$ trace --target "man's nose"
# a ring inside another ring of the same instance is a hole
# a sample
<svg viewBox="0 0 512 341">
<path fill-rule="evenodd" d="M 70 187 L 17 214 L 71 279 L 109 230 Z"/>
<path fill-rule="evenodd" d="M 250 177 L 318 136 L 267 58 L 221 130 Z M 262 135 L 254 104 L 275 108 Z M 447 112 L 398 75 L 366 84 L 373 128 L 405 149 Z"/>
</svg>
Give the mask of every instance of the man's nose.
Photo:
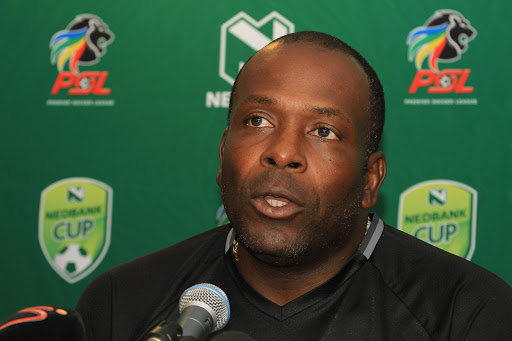
<svg viewBox="0 0 512 341">
<path fill-rule="evenodd" d="M 261 164 L 265 167 L 277 167 L 283 169 L 288 169 L 297 172 L 304 172 L 307 167 L 307 162 L 304 153 L 303 143 L 304 138 L 300 132 L 282 130 L 284 131 L 276 131 L 270 138 L 269 143 L 260 158 Z"/>
</svg>

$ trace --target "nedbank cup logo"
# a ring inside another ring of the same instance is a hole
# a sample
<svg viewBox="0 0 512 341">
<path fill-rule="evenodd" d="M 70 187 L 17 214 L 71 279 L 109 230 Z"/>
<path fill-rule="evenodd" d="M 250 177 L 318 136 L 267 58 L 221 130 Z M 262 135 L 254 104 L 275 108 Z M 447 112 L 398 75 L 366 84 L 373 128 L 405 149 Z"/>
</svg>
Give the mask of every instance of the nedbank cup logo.
<svg viewBox="0 0 512 341">
<path fill-rule="evenodd" d="M 244 12 L 240 12 L 221 26 L 220 60 L 219 73 L 220 77 L 227 81 L 228 83 L 233 84 L 236 77 L 243 65 L 254 53 L 262 48 L 273 40 L 290 33 L 294 32 L 295 28 L 294 24 L 277 12 L 273 11 L 259 21 L 257 21 Z"/>
<path fill-rule="evenodd" d="M 400 196 L 398 219 L 398 228 L 418 238 L 449 252 L 470 260 L 475 248 L 477 200 L 477 193 L 473 188 L 458 182 L 447 180 L 434 180 L 419 183 L 405 190 Z"/>
<path fill-rule="evenodd" d="M 90 274 L 101 262 L 109 248 L 111 229 L 112 189 L 107 185 L 94 179 L 84 178 L 67 178 L 54 183 L 43 190 L 41 194 L 39 217 L 39 242 L 42 250 L 47 260 L 54 270 L 65 280 L 70 283 L 75 283 Z"/>
<path fill-rule="evenodd" d="M 413 62 L 418 70 L 409 90 L 409 93 L 415 93 L 419 87 L 433 86 L 428 88 L 427 93 L 473 93 L 473 87 L 466 87 L 465 84 L 470 73 L 470 69 L 453 69 L 439 70 L 439 63 L 451 63 L 460 60 L 463 53 L 467 51 L 469 42 L 476 37 L 477 31 L 471 26 L 469 21 L 460 13 L 453 10 L 444 9 L 436 11 L 426 22 L 424 26 L 417 27 L 410 32 L 407 39 L 409 61 Z M 428 58 L 428 69 L 421 69 Z"/>
<path fill-rule="evenodd" d="M 90 14 L 79 14 L 65 29 L 54 34 L 50 41 L 51 55 L 51 63 L 56 65 L 59 72 L 57 79 L 50 93 L 56 95 L 62 89 L 70 88 L 67 94 L 74 95 L 86 95 L 90 94 L 99 95 L 106 95 L 110 94 L 110 89 L 102 88 L 108 75 L 106 71 L 95 71 L 79 72 L 79 65 L 93 65 L 99 62 L 101 57 L 105 55 L 107 45 L 111 44 L 114 39 L 114 35 L 109 29 L 102 19 L 97 16 Z M 64 71 L 67 64 L 69 71 Z"/>
<path fill-rule="evenodd" d="M 223 205 L 221 205 L 218 209 L 216 215 L 216 226 L 221 226 L 229 223 L 229 220 L 225 211 L 225 209 Z"/>
</svg>

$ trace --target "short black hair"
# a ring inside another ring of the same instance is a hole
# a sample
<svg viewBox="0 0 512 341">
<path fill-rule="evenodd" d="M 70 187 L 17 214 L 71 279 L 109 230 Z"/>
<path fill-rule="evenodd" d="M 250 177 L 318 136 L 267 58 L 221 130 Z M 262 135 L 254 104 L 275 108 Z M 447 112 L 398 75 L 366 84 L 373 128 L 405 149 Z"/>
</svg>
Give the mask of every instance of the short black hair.
<svg viewBox="0 0 512 341">
<path fill-rule="evenodd" d="M 289 34 L 279 38 L 270 43 L 281 42 L 286 44 L 299 43 L 311 43 L 330 50 L 339 51 L 346 55 L 350 56 L 356 60 L 362 68 L 367 76 L 370 88 L 370 97 L 367 109 L 369 120 L 369 126 L 365 140 L 366 148 L 366 158 L 377 150 L 380 142 L 383 130 L 385 118 L 385 104 L 383 87 L 375 71 L 368 62 L 362 55 L 349 45 L 341 40 L 329 34 L 313 31 L 302 31 Z M 228 112 L 228 126 L 230 121 L 238 81 L 243 70 L 243 66 L 236 78 L 232 88 Z"/>
</svg>

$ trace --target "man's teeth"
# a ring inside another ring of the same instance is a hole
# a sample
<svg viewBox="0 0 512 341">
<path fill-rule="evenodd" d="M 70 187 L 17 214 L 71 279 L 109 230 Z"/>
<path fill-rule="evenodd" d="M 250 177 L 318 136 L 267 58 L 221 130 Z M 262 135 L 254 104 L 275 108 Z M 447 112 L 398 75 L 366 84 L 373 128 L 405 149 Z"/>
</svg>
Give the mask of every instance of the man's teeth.
<svg viewBox="0 0 512 341">
<path fill-rule="evenodd" d="M 270 205 L 274 207 L 280 207 L 284 206 L 288 204 L 289 203 L 278 200 L 270 199 L 266 199 L 266 200 L 269 204 Z"/>
</svg>

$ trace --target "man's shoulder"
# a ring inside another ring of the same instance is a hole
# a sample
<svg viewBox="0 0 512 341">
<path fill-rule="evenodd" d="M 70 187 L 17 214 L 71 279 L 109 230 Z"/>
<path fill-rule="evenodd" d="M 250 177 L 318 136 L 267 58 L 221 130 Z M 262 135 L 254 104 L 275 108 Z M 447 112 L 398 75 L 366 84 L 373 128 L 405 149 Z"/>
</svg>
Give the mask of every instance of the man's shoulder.
<svg viewBox="0 0 512 341">
<path fill-rule="evenodd" d="M 410 270 L 415 270 L 414 273 L 419 273 L 423 272 L 444 274 L 444 278 L 463 276 L 468 279 L 473 278 L 476 280 L 483 278 L 487 279 L 490 277 L 499 278 L 489 271 L 465 259 L 445 251 L 395 228 L 388 225 L 385 225 L 382 235 L 376 250 L 379 255 L 378 259 L 374 259 L 376 263 L 391 265 L 392 262 L 401 267 L 399 272 L 405 275 L 404 267 Z M 453 270 L 447 273 L 447 269 Z"/>
<path fill-rule="evenodd" d="M 168 247 L 117 266 L 103 273 L 92 281 L 82 295 L 76 308 L 82 315 L 86 323 L 90 337 L 99 340 L 109 340 L 109 331 L 112 325 L 120 325 L 124 326 L 115 330 L 126 334 L 118 335 L 117 339 L 127 339 L 127 335 L 131 335 L 152 318 L 155 313 L 161 310 L 159 306 L 177 298 L 182 282 L 190 274 L 201 270 L 223 255 L 223 247 L 230 228 L 226 225 L 200 234 Z"/>
<path fill-rule="evenodd" d="M 172 245 L 122 264 L 115 267 L 108 271 L 115 278 L 135 275 L 143 273 L 164 271 L 168 274 L 178 270 L 191 259 L 195 259 L 199 262 L 208 262 L 211 258 L 201 258 L 207 253 L 222 255 L 222 248 L 217 247 L 225 241 L 229 229 L 227 225 L 214 228 Z"/>
<path fill-rule="evenodd" d="M 388 273 L 400 282 L 409 284 L 425 282 L 432 283 L 446 283 L 446 289 L 452 284 L 459 283 L 476 287 L 480 284 L 488 285 L 493 282 L 497 288 L 512 292 L 509 286 L 501 279 L 491 272 L 478 265 L 458 256 L 452 254 L 418 239 L 389 225 L 385 225 L 381 238 L 375 250 L 375 257 L 371 260 L 384 274 Z"/>
<path fill-rule="evenodd" d="M 476 316 L 487 319 L 486 311 L 493 312 L 501 310 L 512 314 L 512 290 L 506 282 L 491 272 L 467 260 L 437 248 L 390 226 L 386 225 L 370 261 L 379 272 L 384 282 L 430 332 L 439 328 L 439 324 L 451 322 L 454 327 L 458 325 L 469 325 Z"/>
<path fill-rule="evenodd" d="M 131 272 L 135 268 L 148 268 L 157 270 L 163 267 L 169 270 L 179 267 L 188 259 L 196 254 L 205 251 L 209 251 L 211 247 L 217 246 L 217 241 L 221 239 L 225 240 L 225 236 L 229 230 L 226 225 L 221 227 L 215 228 L 199 234 L 172 245 L 120 265 L 112 269 L 115 274 L 127 272 Z"/>
</svg>

